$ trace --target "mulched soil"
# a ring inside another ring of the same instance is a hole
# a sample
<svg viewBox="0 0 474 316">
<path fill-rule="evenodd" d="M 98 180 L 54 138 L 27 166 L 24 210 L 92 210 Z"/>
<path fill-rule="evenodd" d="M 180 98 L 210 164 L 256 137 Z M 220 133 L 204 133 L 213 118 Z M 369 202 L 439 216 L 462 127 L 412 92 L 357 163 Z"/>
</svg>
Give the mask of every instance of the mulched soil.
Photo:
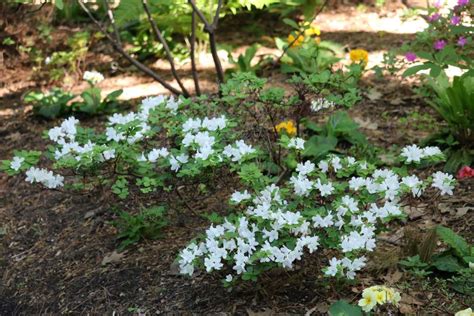
<svg viewBox="0 0 474 316">
<path fill-rule="evenodd" d="M 380 283 L 409 286 L 402 291 L 404 295 L 403 308 L 406 313 L 424 315 L 431 314 L 444 315 L 474 304 L 472 298 L 447 293 L 431 279 L 427 284 L 396 268 L 398 259 L 407 255 L 406 245 L 410 230 L 420 232 L 415 239 L 438 223 L 451 227 L 470 241 L 474 241 L 474 210 L 473 182 L 461 182 L 453 197 L 442 198 L 441 204 L 423 200 L 419 208 L 410 210 L 408 222 L 391 225 L 392 233 L 380 242 L 380 247 L 372 257 L 374 262 L 361 276 L 360 281 L 349 284 L 329 284 L 321 279 L 319 267 L 325 256 L 310 255 L 292 271 L 276 271 L 266 275 L 258 283 L 244 284 L 230 290 L 224 289 L 220 281 L 223 275 L 199 273 L 192 279 L 179 275 L 175 260 L 180 249 L 208 226 L 207 222 L 184 207 L 175 211 L 161 238 L 153 241 L 145 241 L 122 252 L 117 253 L 116 228 L 109 222 L 116 217 L 110 210 L 106 197 L 99 194 L 83 195 L 72 195 L 56 191 L 46 191 L 26 183 L 22 177 L 9 177 L 0 173 L 0 268 L 2 279 L 0 283 L 0 315 L 43 315 L 72 314 L 76 315 L 170 314 L 234 314 L 245 315 L 304 314 L 310 310 L 314 315 L 325 314 L 331 301 L 343 298 L 355 301 L 364 286 Z M 433 131 L 418 124 L 407 124 L 403 119 L 415 112 L 431 115 L 436 125 L 440 121 L 422 100 L 413 95 L 409 86 L 403 85 L 396 79 L 381 81 L 366 77 L 364 84 L 379 91 L 379 96 L 368 95 L 350 112 L 359 122 L 372 143 L 383 148 L 396 144 L 400 146 L 419 140 Z M 4 86 L 25 84 L 0 100 L 0 159 L 8 159 L 15 148 L 45 148 L 47 141 L 41 137 L 42 131 L 55 126 L 57 122 L 38 120 L 21 103 L 21 96 L 27 88 L 28 66 L 27 62 L 15 61 L 15 51 L 5 54 L 9 71 L 16 70 L 23 78 L 16 77 L 4 82 Z M 381 44 L 378 35 L 342 33 L 327 36 L 342 43 L 377 48 L 395 46 L 400 37 L 384 36 Z M 223 212 L 225 199 L 233 185 L 227 185 L 222 194 L 199 201 L 190 201 L 195 213 Z M 95 127 L 104 117 L 87 120 L 86 125 Z M 472 208 L 465 214 L 459 209 Z M 218 185 L 223 187 L 227 184 L 221 180 Z M 176 211 L 185 214 L 184 219 Z"/>
</svg>

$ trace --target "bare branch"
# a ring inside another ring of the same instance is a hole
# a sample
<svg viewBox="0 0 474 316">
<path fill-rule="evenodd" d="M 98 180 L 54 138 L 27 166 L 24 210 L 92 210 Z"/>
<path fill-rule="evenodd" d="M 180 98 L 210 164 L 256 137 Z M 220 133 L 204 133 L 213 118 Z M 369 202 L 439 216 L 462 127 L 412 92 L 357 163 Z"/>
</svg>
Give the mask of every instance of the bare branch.
<svg viewBox="0 0 474 316">
<path fill-rule="evenodd" d="M 222 0 L 219 0 L 218 6 L 214 18 L 213 24 L 211 26 L 202 13 L 197 7 L 194 0 L 188 0 L 188 3 L 192 6 L 193 12 L 195 12 L 199 17 L 204 24 L 205 25 L 205 29 L 209 36 L 210 47 L 213 60 L 215 65 L 218 82 L 219 85 L 224 83 L 224 74 L 222 66 L 219 57 L 217 53 L 217 47 L 215 37 L 215 26 L 217 26 L 219 15 L 220 8 L 222 4 Z"/>
<path fill-rule="evenodd" d="M 140 70 L 151 77 L 157 81 L 162 85 L 168 90 L 174 94 L 179 95 L 181 94 L 181 92 L 169 84 L 162 78 L 147 66 L 141 63 L 129 55 L 123 48 L 104 28 L 99 21 L 97 21 L 93 15 L 87 7 L 82 1 L 83 0 L 78 0 L 78 2 L 81 7 L 86 13 L 92 21 L 96 24 L 99 29 L 107 38 L 111 43 L 114 49 L 122 55 L 126 59 Z"/>
<path fill-rule="evenodd" d="M 190 54 L 193 79 L 195 86 L 195 92 L 199 97 L 201 93 L 199 85 L 199 80 L 196 65 L 195 58 L 195 54 L 196 32 L 196 14 L 194 10 L 192 12 L 192 26 L 190 42 L 190 50 L 191 50 Z"/>
<path fill-rule="evenodd" d="M 181 81 L 177 73 L 172 55 L 168 45 L 157 25 L 153 19 L 150 12 L 147 2 L 147 0 L 142 0 L 143 7 L 147 15 L 148 20 L 152 28 L 154 34 L 158 41 L 162 44 L 166 54 L 167 59 L 170 65 L 173 76 L 176 80 L 178 84 L 181 88 L 184 96 L 188 97 L 189 93 L 184 86 Z"/>
<path fill-rule="evenodd" d="M 213 21 L 212 26 L 213 30 L 216 30 L 217 28 L 219 18 L 220 10 L 222 6 L 222 0 L 219 0 L 215 15 Z"/>
<path fill-rule="evenodd" d="M 205 26 L 206 31 L 210 32 L 212 31 L 211 26 L 207 20 L 204 16 L 202 12 L 198 9 L 194 1 L 195 0 L 188 0 L 188 2 L 192 7 L 193 11 L 196 12 L 196 13 L 204 24 Z"/>
</svg>

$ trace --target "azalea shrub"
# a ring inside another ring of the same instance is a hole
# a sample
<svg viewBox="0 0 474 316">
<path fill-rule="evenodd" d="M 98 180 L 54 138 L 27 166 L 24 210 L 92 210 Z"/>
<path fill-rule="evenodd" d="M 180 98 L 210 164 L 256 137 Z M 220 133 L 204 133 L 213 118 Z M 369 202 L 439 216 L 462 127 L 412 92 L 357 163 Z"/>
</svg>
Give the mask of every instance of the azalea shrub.
<svg viewBox="0 0 474 316">
<path fill-rule="evenodd" d="M 413 163 L 419 165 L 442 160 L 444 156 L 437 147 L 420 148 L 414 145 L 404 148 L 400 156 L 401 168 L 379 169 L 365 161 L 357 161 L 352 157 L 330 156 L 316 164 L 308 160 L 299 162 L 288 181 L 280 184 L 260 175 L 241 190 L 233 193 L 228 201 L 233 212 L 222 223 L 210 226 L 203 237 L 192 242 L 179 254 L 179 263 L 182 274 L 193 275 L 196 268 L 204 268 L 207 272 L 222 271 L 225 285 L 230 285 L 239 279 L 255 281 L 261 273 L 274 268 L 290 269 L 304 256 L 314 253 L 327 255 L 327 260 L 319 267 L 326 276 L 352 279 L 367 263 L 366 253 L 373 251 L 376 246 L 376 236 L 391 221 L 404 218 L 402 204 L 425 193 L 453 194 L 455 180 L 452 176 L 438 171 L 423 179 L 408 173 L 407 166 Z"/>
<path fill-rule="evenodd" d="M 474 45 L 472 34 L 474 12 L 473 8 L 474 4 L 471 0 L 458 0 L 457 4 L 451 8 L 445 8 L 439 5 L 436 5 L 428 18 L 429 25 L 423 32 L 417 33 L 417 39 L 403 46 L 402 50 L 408 63 L 418 62 L 406 70 L 404 76 L 412 75 L 422 70 L 429 70 L 432 77 L 436 77 L 445 69 L 449 66 L 453 66 L 468 70 L 473 69 Z"/>
<path fill-rule="evenodd" d="M 72 192 L 100 190 L 106 197 L 112 191 L 116 201 L 132 202 L 149 197 L 154 200 L 167 193 L 179 200 L 168 199 L 166 207 L 173 207 L 172 203 L 186 202 L 180 190 L 184 187 L 190 192 L 203 192 L 203 186 L 223 191 L 212 193 L 230 195 L 228 209 L 224 210 L 224 217 L 213 217 L 213 224 L 179 253 L 178 262 L 182 273 L 192 275 L 195 269 L 204 268 L 207 272 L 220 271 L 225 274 L 225 284 L 229 285 L 238 280 L 256 280 L 261 273 L 274 268 L 291 269 L 297 261 L 312 253 L 323 259 L 319 267 L 326 276 L 352 279 L 367 263 L 366 253 L 373 251 L 376 245 L 376 236 L 392 221 L 405 219 L 401 205 L 417 199 L 423 194 L 453 194 L 455 182 L 452 176 L 429 167 L 444 161 L 444 154 L 436 147 L 406 146 L 395 166 L 381 167 L 347 154 L 332 154 L 326 157 L 305 157 L 307 132 L 302 122 L 314 110 L 322 111 L 327 105 L 321 99 L 313 103 L 314 94 L 303 86 L 295 86 L 296 95 L 287 95 L 279 88 L 265 87 L 265 80 L 246 73 L 235 76 L 221 87 L 221 96 L 192 98 L 152 97 L 144 99 L 136 111 L 111 115 L 103 126 L 96 129 L 82 127 L 78 119 L 70 117 L 44 133 L 51 144 L 45 151 L 16 151 L 13 158 L 2 162 L 1 169 L 11 176 L 23 174 L 27 182 L 40 184 L 46 188 Z M 153 230 L 153 236 L 164 224 L 165 209 L 159 208 L 159 223 L 149 228 L 142 217 L 122 216 L 126 223 L 122 236 L 126 243 L 135 242 Z M 423 170 L 420 176 L 408 172 L 411 164 Z M 50 160 L 50 169 L 38 167 Z M 196 215 L 196 211 L 188 205 L 188 210 Z M 214 185 L 221 180 L 223 185 Z"/>
</svg>

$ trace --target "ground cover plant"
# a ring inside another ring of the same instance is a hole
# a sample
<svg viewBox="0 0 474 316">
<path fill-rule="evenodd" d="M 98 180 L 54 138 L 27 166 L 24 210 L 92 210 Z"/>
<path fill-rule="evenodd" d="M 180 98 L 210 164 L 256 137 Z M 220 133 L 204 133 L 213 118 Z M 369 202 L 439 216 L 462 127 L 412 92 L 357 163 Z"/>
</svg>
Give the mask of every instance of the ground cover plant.
<svg viewBox="0 0 474 316">
<path fill-rule="evenodd" d="M 0 291 L 0 314 L 105 314 L 372 315 L 471 315 L 474 303 L 473 272 L 472 119 L 472 2 L 465 1 L 410 11 L 410 17 L 400 15 L 407 3 L 341 4 L 313 1 L 179 1 L 123 0 L 119 2 L 63 1 L 40 5 L 1 4 L 0 67 L 4 73 L 0 87 L 0 173 L 0 266 L 4 269 Z"/>
</svg>

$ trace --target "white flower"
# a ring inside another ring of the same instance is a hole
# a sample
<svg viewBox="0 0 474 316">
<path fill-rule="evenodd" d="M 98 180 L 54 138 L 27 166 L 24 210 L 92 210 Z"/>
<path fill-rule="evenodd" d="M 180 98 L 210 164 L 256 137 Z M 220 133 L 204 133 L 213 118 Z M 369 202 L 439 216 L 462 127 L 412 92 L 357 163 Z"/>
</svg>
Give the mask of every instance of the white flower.
<svg viewBox="0 0 474 316">
<path fill-rule="evenodd" d="M 240 192 L 236 191 L 232 194 L 231 199 L 231 201 L 237 204 L 239 204 L 241 201 L 250 199 L 251 197 L 251 196 L 246 189 L 244 192 Z"/>
<path fill-rule="evenodd" d="M 290 182 L 294 187 L 295 194 L 299 196 L 307 196 L 311 190 L 314 184 L 314 183 L 304 176 L 293 176 L 290 178 Z"/>
<path fill-rule="evenodd" d="M 83 80 L 88 81 L 95 85 L 96 84 L 104 80 L 104 76 L 100 73 L 96 71 L 85 71 L 83 76 Z"/>
<path fill-rule="evenodd" d="M 175 99 L 172 95 L 168 100 L 166 104 L 165 108 L 169 110 L 173 113 L 177 113 L 178 107 L 179 109 L 179 103 L 180 105 L 181 101 L 180 99 L 175 100 Z"/>
<path fill-rule="evenodd" d="M 320 98 L 312 100 L 311 105 L 311 109 L 313 112 L 317 112 L 323 109 L 331 108 L 335 106 L 335 103 L 324 98 Z"/>
<path fill-rule="evenodd" d="M 26 181 L 30 183 L 41 183 L 47 187 L 47 188 L 51 189 L 63 186 L 64 177 L 60 175 L 54 175 L 52 171 L 48 171 L 48 170 L 32 167 L 26 171 Z"/>
<path fill-rule="evenodd" d="M 323 160 L 319 162 L 318 166 L 320 170 L 324 173 L 326 173 L 329 169 L 329 165 L 327 161 L 326 161 Z"/>
<path fill-rule="evenodd" d="M 230 274 L 226 275 L 225 281 L 228 282 L 232 282 L 233 278 L 234 277 Z"/>
<path fill-rule="evenodd" d="M 176 172 L 180 169 L 181 165 L 187 163 L 189 158 L 189 157 L 187 154 L 183 153 L 178 156 L 171 155 L 169 159 L 169 160 L 171 166 L 171 170 Z"/>
<path fill-rule="evenodd" d="M 421 185 L 424 183 L 420 180 L 418 178 L 416 175 L 411 175 L 413 176 L 407 176 L 402 178 L 402 184 L 406 185 L 412 191 L 412 195 L 415 197 L 419 197 L 422 193 Z"/>
<path fill-rule="evenodd" d="M 201 127 L 201 119 L 197 118 L 196 119 L 190 118 L 182 125 L 183 132 L 191 132 L 189 131 L 197 132 Z"/>
<path fill-rule="evenodd" d="M 405 157 L 407 163 L 416 162 L 418 163 L 424 156 L 423 150 L 416 145 L 410 145 L 408 146 L 407 146 L 402 149 L 401 156 Z"/>
<path fill-rule="evenodd" d="M 293 148 L 299 150 L 304 150 L 304 148 L 305 140 L 301 138 L 297 137 L 293 137 L 295 138 L 291 138 L 288 145 L 288 148 Z"/>
<path fill-rule="evenodd" d="M 312 221 L 314 222 L 314 227 L 319 227 L 324 228 L 329 227 L 334 225 L 333 217 L 332 214 L 329 214 L 323 218 L 319 215 L 312 217 Z"/>
<path fill-rule="evenodd" d="M 217 118 L 210 118 L 212 119 L 207 118 L 207 117 L 203 119 L 202 126 L 204 128 L 210 131 L 214 131 L 223 129 L 226 127 L 227 121 L 224 115 L 221 116 Z"/>
<path fill-rule="evenodd" d="M 429 157 L 431 156 L 442 155 L 442 151 L 438 147 L 434 146 L 431 146 L 423 148 L 423 152 L 424 156 Z"/>
<path fill-rule="evenodd" d="M 338 272 L 338 268 L 341 262 L 337 258 L 333 257 L 329 262 L 329 266 L 327 268 L 325 272 L 325 275 L 331 276 L 335 276 Z"/>
<path fill-rule="evenodd" d="M 245 155 L 255 152 L 255 148 L 254 150 L 251 145 L 247 145 L 243 140 L 239 140 L 234 143 L 234 145 L 228 145 L 224 147 L 223 155 L 231 159 L 231 161 L 237 162 L 241 160 Z"/>
<path fill-rule="evenodd" d="M 453 176 L 439 171 L 432 175 L 433 177 L 433 181 L 431 186 L 439 189 L 440 190 L 442 195 L 446 194 L 451 195 L 453 195 L 453 192 L 455 180 L 454 180 Z"/>
<path fill-rule="evenodd" d="M 330 182 L 326 184 L 322 184 L 319 178 L 314 186 L 319 190 L 322 197 L 328 196 L 332 194 L 334 190 L 334 188 Z"/>
<path fill-rule="evenodd" d="M 109 160 L 115 158 L 115 149 L 109 149 L 111 150 L 106 150 L 102 153 L 105 160 Z"/>
<path fill-rule="evenodd" d="M 25 160 L 23 157 L 14 156 L 10 164 L 10 168 L 16 171 L 17 171 L 21 168 L 22 164 Z"/>
<path fill-rule="evenodd" d="M 303 163 L 298 163 L 296 169 L 300 176 L 304 176 L 309 174 L 310 173 L 315 170 L 315 166 L 312 162 L 308 161 L 307 161 Z"/>
<path fill-rule="evenodd" d="M 335 156 L 331 158 L 331 163 L 334 170 L 336 172 L 341 169 L 342 169 L 341 160 L 339 157 Z"/>
<path fill-rule="evenodd" d="M 148 161 L 153 163 L 157 161 L 160 157 L 165 158 L 169 155 L 168 149 L 164 147 L 157 149 L 152 149 L 148 155 Z"/>
</svg>

